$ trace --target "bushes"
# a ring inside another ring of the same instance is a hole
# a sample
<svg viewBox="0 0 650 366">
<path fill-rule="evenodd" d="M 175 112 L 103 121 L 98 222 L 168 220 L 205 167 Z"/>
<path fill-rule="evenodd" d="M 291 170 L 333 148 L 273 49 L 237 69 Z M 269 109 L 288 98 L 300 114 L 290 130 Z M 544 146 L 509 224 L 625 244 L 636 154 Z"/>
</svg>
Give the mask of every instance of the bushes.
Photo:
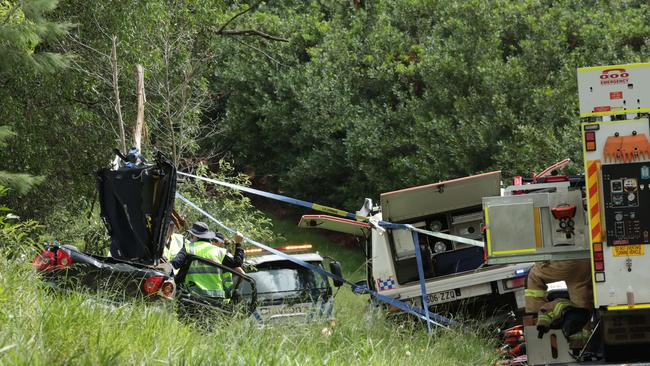
<svg viewBox="0 0 650 366">
<path fill-rule="evenodd" d="M 110 244 L 110 239 L 105 226 L 99 214 L 99 202 L 94 205 L 90 204 L 86 204 L 82 202 L 73 212 L 71 209 L 61 209 L 53 211 L 44 221 L 48 234 L 43 238 L 47 240 L 55 240 L 65 244 L 71 244 L 83 251 L 88 253 L 100 255 L 106 255 Z"/>
<path fill-rule="evenodd" d="M 34 220 L 23 220 L 22 222 L 18 216 L 12 214 L 11 209 L 3 204 L 0 204 L 0 256 L 12 258 L 28 253 L 30 249 L 36 245 L 39 232 L 42 227 Z M 10 189 L 0 186 L 0 198 L 4 197 Z"/>
<path fill-rule="evenodd" d="M 239 231 L 252 239 L 264 242 L 270 242 L 274 237 L 271 228 L 271 220 L 253 206 L 250 199 L 239 192 L 230 188 L 214 185 L 190 178 L 185 178 L 177 187 L 178 191 L 191 201 L 231 228 Z M 250 181 L 244 173 L 236 173 L 231 165 L 224 160 L 219 160 L 216 172 L 209 172 L 206 165 L 199 165 L 194 174 L 230 183 L 245 186 L 250 186 Z M 221 232 L 229 236 L 226 231 L 193 209 L 176 199 L 176 208 L 187 220 L 189 224 L 197 220 L 206 222 L 213 230 Z"/>
</svg>

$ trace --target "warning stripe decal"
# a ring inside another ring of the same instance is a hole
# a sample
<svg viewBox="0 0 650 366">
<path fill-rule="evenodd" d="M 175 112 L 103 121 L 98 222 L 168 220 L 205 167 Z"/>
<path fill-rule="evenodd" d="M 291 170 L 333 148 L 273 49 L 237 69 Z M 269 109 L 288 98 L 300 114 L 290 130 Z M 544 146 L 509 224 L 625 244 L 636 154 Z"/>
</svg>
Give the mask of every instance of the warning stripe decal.
<svg viewBox="0 0 650 366">
<path fill-rule="evenodd" d="M 600 211 L 598 191 L 598 174 L 600 162 L 599 160 L 591 160 L 587 162 L 587 169 L 588 175 L 587 179 L 588 185 L 588 191 L 589 197 L 588 197 L 591 231 L 591 236 L 592 242 L 602 242 L 602 233 L 600 219 Z"/>
</svg>

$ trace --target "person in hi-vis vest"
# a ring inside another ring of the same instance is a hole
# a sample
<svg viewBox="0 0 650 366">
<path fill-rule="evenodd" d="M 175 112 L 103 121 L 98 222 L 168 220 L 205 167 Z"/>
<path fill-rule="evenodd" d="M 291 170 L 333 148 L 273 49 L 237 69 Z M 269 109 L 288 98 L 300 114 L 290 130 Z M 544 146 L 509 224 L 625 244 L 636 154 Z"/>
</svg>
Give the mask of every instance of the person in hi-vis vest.
<svg viewBox="0 0 650 366">
<path fill-rule="evenodd" d="M 173 268 L 180 268 L 185 262 L 187 253 L 222 264 L 227 267 L 231 268 L 242 267 L 244 256 L 244 252 L 239 242 L 237 242 L 234 256 L 226 255 L 227 251 L 223 248 L 215 246 L 211 243 L 217 236 L 204 222 L 195 222 L 192 227 L 188 232 L 190 236 L 189 240 L 189 244 L 184 245 L 172 261 Z M 226 291 L 223 281 L 223 272 L 218 268 L 194 262 L 190 267 L 185 278 L 185 282 L 190 290 L 207 297 L 218 298 L 226 298 Z"/>
</svg>

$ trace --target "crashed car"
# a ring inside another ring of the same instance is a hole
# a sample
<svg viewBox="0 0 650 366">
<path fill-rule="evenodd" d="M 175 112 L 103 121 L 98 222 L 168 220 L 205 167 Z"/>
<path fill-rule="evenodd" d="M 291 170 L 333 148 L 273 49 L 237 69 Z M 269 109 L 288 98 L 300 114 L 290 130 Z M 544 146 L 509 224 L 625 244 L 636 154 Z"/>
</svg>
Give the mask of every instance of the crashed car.
<svg viewBox="0 0 650 366">
<path fill-rule="evenodd" d="M 163 271 L 141 263 L 122 260 L 117 258 L 98 256 L 84 253 L 72 246 L 66 245 L 53 244 L 46 245 L 33 261 L 33 267 L 40 273 L 46 281 L 57 288 L 72 290 L 83 289 L 101 292 L 115 300 L 138 297 L 145 298 L 156 298 L 173 299 L 176 289 L 174 278 Z"/>
<path fill-rule="evenodd" d="M 102 217 L 111 239 L 109 256 L 102 256 L 85 253 L 72 246 L 55 243 L 45 245 L 33 261 L 33 266 L 47 282 L 60 289 L 73 290 L 82 289 L 101 292 L 105 295 L 116 300 L 135 298 L 177 300 L 181 311 L 194 311 L 198 308 L 205 307 L 231 312 L 241 308 L 250 312 L 254 311 L 256 303 L 255 281 L 219 264 L 199 257 L 188 255 L 185 263 L 174 276 L 171 266 L 162 259 L 169 223 L 174 205 L 176 186 L 176 168 L 160 153 L 156 153 L 154 164 L 134 164 L 128 158 L 120 169 L 102 169 L 97 172 L 97 184 Z M 218 299 L 206 298 L 193 292 L 184 285 L 184 277 L 192 263 L 198 261 L 213 268 L 215 273 L 231 272 L 238 285 L 245 282 L 254 294 L 246 297 L 244 306 L 237 306 L 240 302 L 236 290 L 229 299 Z"/>
<path fill-rule="evenodd" d="M 334 320 L 334 303 L 332 287 L 327 277 L 296 264 L 279 255 L 268 253 L 259 248 L 252 248 L 247 250 L 247 254 L 253 255 L 245 261 L 248 276 L 255 280 L 258 306 L 252 313 L 251 317 L 257 324 L 268 324 L 285 323 L 289 321 L 305 322 L 319 320 Z M 282 252 L 291 253 L 293 257 L 323 269 L 324 258 L 316 252 L 310 252 L 312 245 L 305 243 L 294 245 L 290 244 L 274 248 Z M 242 283 L 240 291 L 242 297 L 249 298 L 255 294 L 249 283 Z M 330 260 L 330 271 L 342 278 L 341 264 L 328 257 L 324 257 Z M 340 287 L 344 283 L 337 281 L 333 281 L 334 287 Z"/>
</svg>

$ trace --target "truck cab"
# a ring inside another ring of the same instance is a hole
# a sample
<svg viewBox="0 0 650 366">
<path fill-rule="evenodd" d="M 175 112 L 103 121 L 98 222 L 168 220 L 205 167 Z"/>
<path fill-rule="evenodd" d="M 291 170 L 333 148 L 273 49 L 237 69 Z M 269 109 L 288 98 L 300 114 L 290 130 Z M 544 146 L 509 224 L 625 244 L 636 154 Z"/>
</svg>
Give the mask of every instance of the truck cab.
<svg viewBox="0 0 650 366">
<path fill-rule="evenodd" d="M 483 247 L 483 216 L 481 204 L 482 197 L 500 194 L 501 172 L 492 172 L 483 174 L 381 194 L 381 206 L 368 212 L 372 222 L 385 221 L 401 224 L 409 224 L 417 228 L 447 235 L 447 239 L 418 233 L 418 239 L 422 256 L 428 304 L 433 311 L 441 311 L 442 307 L 451 312 L 462 310 L 485 315 L 501 317 L 523 307 L 523 287 L 530 264 L 486 266 Z M 369 223 L 323 215 L 304 215 L 299 223 L 300 227 L 325 229 L 356 235 L 366 240 L 365 250 L 368 262 L 367 273 L 368 286 L 381 294 L 420 306 L 422 297 L 415 254 L 415 244 L 410 230 L 385 229 Z"/>
<path fill-rule="evenodd" d="M 265 252 L 258 248 L 247 249 L 247 257 L 245 267 L 248 276 L 254 279 L 257 289 L 257 307 L 251 317 L 257 322 L 264 324 L 272 324 L 280 322 L 293 321 L 302 322 L 316 320 L 333 320 L 333 293 L 332 288 L 327 277 L 299 265 L 281 256 Z M 324 258 L 317 252 L 304 252 L 312 248 L 311 244 L 284 245 L 276 249 L 286 252 L 295 252 L 304 251 L 300 253 L 291 253 L 294 258 L 324 269 Z M 240 290 L 241 296 L 246 297 L 251 295 L 251 286 L 247 283 L 242 283 Z M 330 271 L 340 274 L 340 265 L 335 261 L 330 261 Z M 341 286 L 339 282 L 334 286 Z"/>
</svg>

